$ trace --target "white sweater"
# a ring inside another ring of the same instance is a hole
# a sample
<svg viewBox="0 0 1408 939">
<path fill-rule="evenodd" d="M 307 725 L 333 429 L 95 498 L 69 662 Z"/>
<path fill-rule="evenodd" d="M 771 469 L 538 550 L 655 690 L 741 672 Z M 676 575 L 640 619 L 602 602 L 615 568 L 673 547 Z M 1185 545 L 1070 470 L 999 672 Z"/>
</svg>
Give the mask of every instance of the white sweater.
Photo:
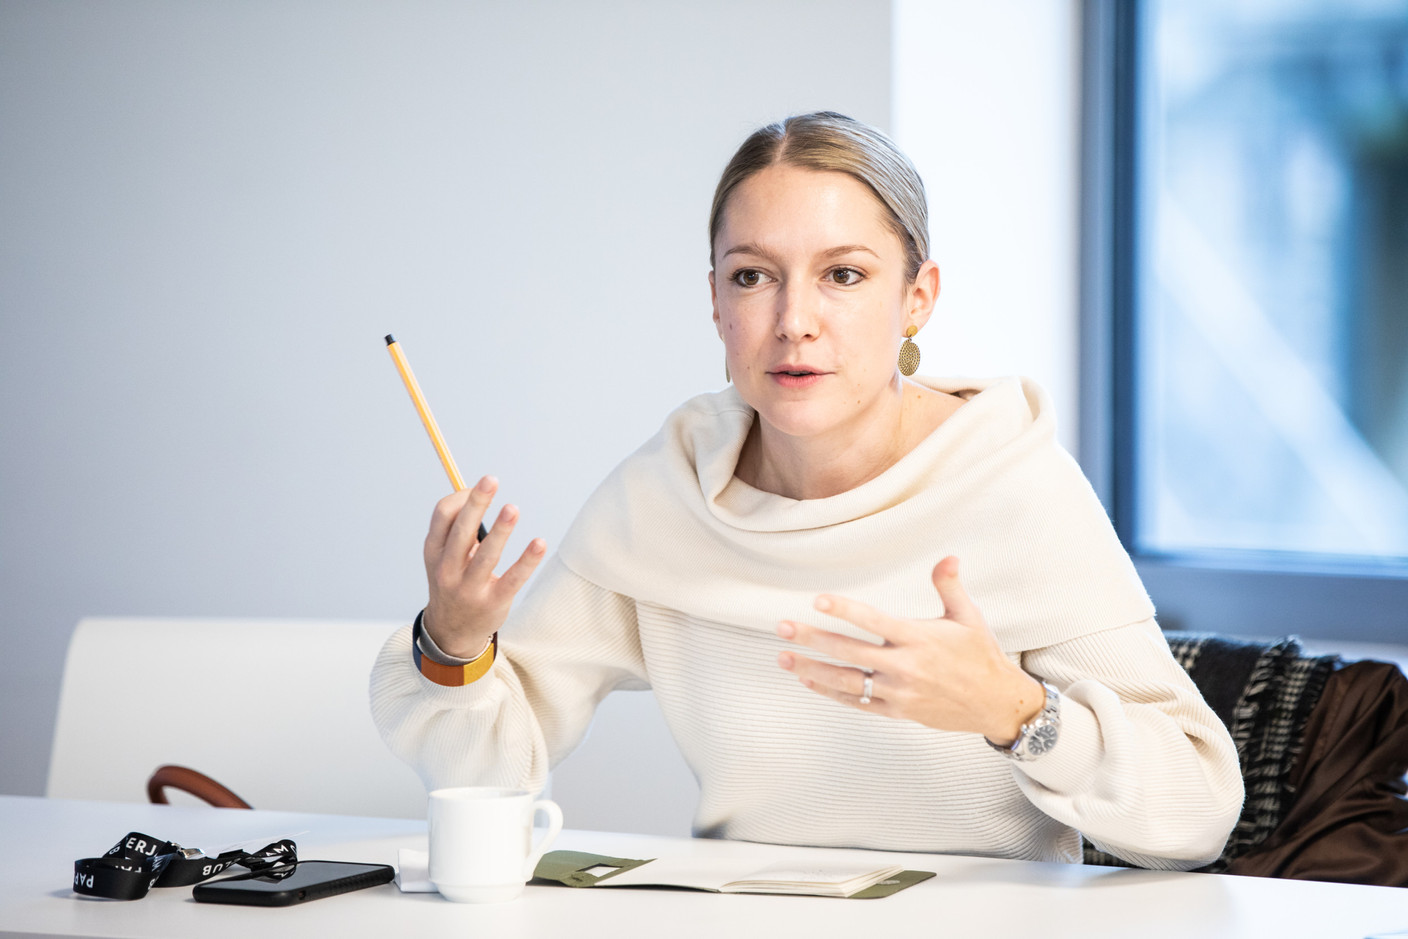
<svg viewBox="0 0 1408 939">
<path fill-rule="evenodd" d="M 856 489 L 827 499 L 797 501 L 752 489 L 732 475 L 753 414 L 732 389 L 692 399 L 670 416 L 662 430 L 604 481 L 521 599 L 502 632 L 499 659 L 487 675 L 466 688 L 446 688 L 427 681 L 414 669 L 409 626 L 389 639 L 371 675 L 372 715 L 391 749 L 417 769 L 428 786 L 484 784 L 539 789 L 548 773 L 584 736 L 597 703 L 614 688 L 651 688 L 701 788 L 697 834 L 758 841 L 1079 861 L 1081 832 L 1104 848 L 1142 866 L 1186 869 L 1216 858 L 1237 817 L 1244 791 L 1231 738 L 1168 651 L 1145 592 L 1080 470 L 1055 442 L 1050 403 L 1031 382 L 925 382 L 969 401 L 891 469 Z M 936 617 L 943 611 L 928 575 L 939 558 L 958 555 L 963 583 L 1009 657 L 1062 691 L 1061 738 L 1040 760 L 1014 764 L 974 734 L 946 732 L 861 712 L 812 693 L 774 663 L 785 644 L 773 631 L 781 618 L 812 622 L 853 636 L 864 633 L 813 611 L 810 601 L 822 590 L 851 596 L 903 617 Z"/>
</svg>

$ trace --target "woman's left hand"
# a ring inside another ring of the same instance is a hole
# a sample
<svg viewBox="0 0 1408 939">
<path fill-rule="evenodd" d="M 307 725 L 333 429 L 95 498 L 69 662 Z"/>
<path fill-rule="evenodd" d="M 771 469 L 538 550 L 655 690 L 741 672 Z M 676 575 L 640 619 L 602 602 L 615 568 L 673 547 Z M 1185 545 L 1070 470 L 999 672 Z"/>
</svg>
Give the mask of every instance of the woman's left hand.
<svg viewBox="0 0 1408 939">
<path fill-rule="evenodd" d="M 1035 718 L 1044 705 L 1045 691 L 1041 684 L 1006 658 L 979 610 L 968 597 L 958 577 L 958 558 L 948 556 L 933 568 L 932 579 L 944 607 L 944 617 L 934 620 L 911 620 L 892 617 L 858 601 L 825 594 L 815 600 L 816 609 L 849 622 L 885 640 L 883 646 L 792 621 L 781 622 L 777 634 L 839 661 L 850 662 L 852 667 L 829 665 L 786 650 L 778 655 L 779 666 L 793 672 L 810 689 L 852 707 L 898 719 L 909 719 L 940 730 L 980 733 L 999 746 L 1011 745 L 1023 724 Z M 868 702 L 862 703 L 867 676 L 872 681 Z"/>
</svg>

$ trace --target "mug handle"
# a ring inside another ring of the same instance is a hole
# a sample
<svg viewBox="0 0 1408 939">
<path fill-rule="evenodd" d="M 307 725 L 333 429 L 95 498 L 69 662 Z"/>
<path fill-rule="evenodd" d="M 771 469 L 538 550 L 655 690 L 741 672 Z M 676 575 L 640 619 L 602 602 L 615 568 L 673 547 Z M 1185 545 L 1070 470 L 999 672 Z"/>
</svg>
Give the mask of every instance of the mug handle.
<svg viewBox="0 0 1408 939">
<path fill-rule="evenodd" d="M 563 816 L 559 805 L 552 800 L 543 799 L 534 802 L 532 808 L 533 818 L 541 811 L 549 817 L 549 828 L 526 861 L 523 879 L 526 881 L 532 878 L 538 863 L 559 834 L 563 826 Z"/>
</svg>

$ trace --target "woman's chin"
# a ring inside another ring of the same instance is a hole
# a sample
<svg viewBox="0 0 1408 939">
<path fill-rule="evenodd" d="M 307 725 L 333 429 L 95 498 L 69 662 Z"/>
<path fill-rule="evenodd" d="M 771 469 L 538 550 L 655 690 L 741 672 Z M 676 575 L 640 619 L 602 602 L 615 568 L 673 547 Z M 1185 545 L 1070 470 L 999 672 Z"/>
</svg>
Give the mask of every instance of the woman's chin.
<svg viewBox="0 0 1408 939">
<path fill-rule="evenodd" d="M 829 407 L 820 402 L 810 402 L 804 405 L 793 401 L 786 406 L 757 408 L 763 424 L 772 433 L 789 438 L 802 439 L 822 437 L 837 428 L 839 415 L 835 407 Z"/>
</svg>

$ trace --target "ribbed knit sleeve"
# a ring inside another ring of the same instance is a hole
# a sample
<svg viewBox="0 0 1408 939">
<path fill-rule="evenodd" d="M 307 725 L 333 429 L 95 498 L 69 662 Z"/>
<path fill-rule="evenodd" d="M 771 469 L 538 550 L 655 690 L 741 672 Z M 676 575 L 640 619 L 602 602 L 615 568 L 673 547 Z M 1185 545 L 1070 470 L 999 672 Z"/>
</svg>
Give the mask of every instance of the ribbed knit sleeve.
<svg viewBox="0 0 1408 939">
<path fill-rule="evenodd" d="M 553 557 L 545 563 L 501 631 L 499 655 L 489 673 L 468 686 L 454 688 L 438 685 L 423 677 L 414 666 L 409 625 L 393 634 L 380 653 L 370 679 L 371 712 L 375 723 L 390 750 L 417 770 L 428 789 L 465 785 L 500 786 L 540 791 L 549 770 L 580 742 L 601 699 L 615 688 L 648 688 L 632 601 L 582 580 Z"/>
<path fill-rule="evenodd" d="M 1191 870 L 1218 857 L 1242 807 L 1243 785 L 1236 750 L 1228 732 L 1208 706 L 1183 668 L 1174 660 L 1157 625 L 1149 620 L 1126 627 L 1091 634 L 1022 655 L 1023 668 L 1062 689 L 1061 735 L 1056 748 L 1039 760 L 1013 764 L 1019 787 L 1040 811 L 1078 830 L 1103 849 L 1143 868 Z"/>
</svg>

